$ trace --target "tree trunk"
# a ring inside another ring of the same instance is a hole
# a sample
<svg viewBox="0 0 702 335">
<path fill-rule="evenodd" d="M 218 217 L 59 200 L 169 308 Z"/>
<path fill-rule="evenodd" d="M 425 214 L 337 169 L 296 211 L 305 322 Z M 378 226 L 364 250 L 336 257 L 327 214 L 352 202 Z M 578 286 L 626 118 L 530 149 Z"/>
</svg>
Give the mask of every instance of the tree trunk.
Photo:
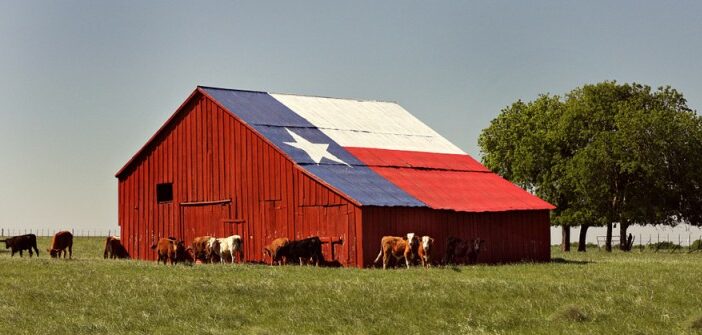
<svg viewBox="0 0 702 335">
<path fill-rule="evenodd" d="M 626 223 L 620 222 L 620 250 L 625 251 L 630 251 L 631 247 L 630 243 L 631 243 L 628 238 L 627 235 L 628 224 Z"/>
<path fill-rule="evenodd" d="M 569 252 L 570 250 L 570 226 L 562 225 L 562 239 L 561 250 L 564 252 Z"/>
<path fill-rule="evenodd" d="M 612 234 L 613 226 L 611 222 L 607 224 L 606 239 L 605 248 L 607 252 L 611 252 L 612 250 Z"/>
<path fill-rule="evenodd" d="M 586 250 L 586 239 L 587 229 L 590 227 L 587 225 L 581 225 L 580 227 L 580 231 L 578 245 L 578 251 L 581 252 L 585 252 Z"/>
</svg>

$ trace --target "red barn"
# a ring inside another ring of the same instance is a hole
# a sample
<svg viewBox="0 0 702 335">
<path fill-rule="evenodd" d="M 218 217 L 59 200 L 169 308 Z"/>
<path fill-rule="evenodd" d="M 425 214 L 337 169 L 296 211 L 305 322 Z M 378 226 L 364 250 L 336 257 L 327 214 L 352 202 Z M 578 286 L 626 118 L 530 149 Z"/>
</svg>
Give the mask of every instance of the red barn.
<svg viewBox="0 0 702 335">
<path fill-rule="evenodd" d="M 345 266 L 369 267 L 379 251 L 379 241 L 383 235 L 404 235 L 409 232 L 435 237 L 438 251 L 442 251 L 447 237 L 481 238 L 486 241 L 478 261 L 492 263 L 528 260 L 545 261 L 550 259 L 549 213 L 552 206 L 493 173 L 395 103 L 304 96 L 203 87 L 198 87 L 155 134 L 116 175 L 119 181 L 118 211 L 122 240 L 130 254 L 136 258 L 152 260 L 155 256 L 148 246 L 159 237 L 173 236 L 190 241 L 200 235 L 228 236 L 237 233 L 244 238 L 245 254 L 248 261 L 262 261 L 262 248 L 278 236 L 296 239 L 316 235 L 327 241 L 339 242 L 323 244 L 326 261 L 337 261 Z"/>
</svg>

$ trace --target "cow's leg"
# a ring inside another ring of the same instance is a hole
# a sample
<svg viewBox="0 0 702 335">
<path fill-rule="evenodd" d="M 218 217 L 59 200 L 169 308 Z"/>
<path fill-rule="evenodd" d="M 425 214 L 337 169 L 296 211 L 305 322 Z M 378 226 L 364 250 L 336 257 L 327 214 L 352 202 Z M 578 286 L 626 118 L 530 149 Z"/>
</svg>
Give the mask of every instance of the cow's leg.
<svg viewBox="0 0 702 335">
<path fill-rule="evenodd" d="M 390 259 L 389 260 L 389 255 L 388 255 L 385 253 L 383 253 L 383 270 L 386 270 L 388 264 Z"/>
<path fill-rule="evenodd" d="M 28 248 L 29 257 L 32 258 L 33 254 L 33 252 L 31 248 L 29 250 Z"/>
<path fill-rule="evenodd" d="M 21 257 L 23 257 L 23 250 L 21 249 L 19 250 L 20 256 Z"/>
<path fill-rule="evenodd" d="M 70 245 L 68 246 L 69 254 L 69 259 L 72 259 L 72 245 Z"/>
</svg>

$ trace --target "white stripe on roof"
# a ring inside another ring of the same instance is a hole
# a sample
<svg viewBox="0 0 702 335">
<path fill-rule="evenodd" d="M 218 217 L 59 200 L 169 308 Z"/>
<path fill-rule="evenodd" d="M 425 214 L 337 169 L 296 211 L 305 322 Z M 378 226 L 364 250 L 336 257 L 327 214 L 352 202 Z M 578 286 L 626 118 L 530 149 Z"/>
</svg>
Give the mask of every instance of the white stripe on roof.
<svg viewBox="0 0 702 335">
<path fill-rule="evenodd" d="M 463 151 L 416 118 L 396 103 L 372 101 L 362 101 L 342 99 L 279 94 L 269 94 L 277 100 L 314 125 L 341 146 L 441 153 L 465 154 Z"/>
</svg>

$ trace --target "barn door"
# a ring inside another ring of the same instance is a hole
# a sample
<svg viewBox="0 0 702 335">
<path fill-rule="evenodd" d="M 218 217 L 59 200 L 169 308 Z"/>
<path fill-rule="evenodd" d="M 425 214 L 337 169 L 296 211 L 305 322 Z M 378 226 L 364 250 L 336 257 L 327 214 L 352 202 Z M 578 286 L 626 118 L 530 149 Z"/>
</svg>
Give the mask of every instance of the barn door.
<svg viewBox="0 0 702 335">
<path fill-rule="evenodd" d="M 284 227 L 281 227 L 282 217 L 283 214 L 280 205 L 281 200 L 265 200 L 261 202 L 261 214 L 263 230 L 263 239 L 266 244 L 275 239 L 281 237 L 286 237 L 285 234 Z"/>
<path fill-rule="evenodd" d="M 347 205 L 328 205 L 326 206 L 307 206 L 301 207 L 301 227 L 296 235 L 297 238 L 302 238 L 314 235 L 320 237 L 324 243 L 322 246 L 323 255 L 326 262 L 338 262 L 342 264 L 348 264 L 348 244 L 347 237 L 349 232 L 348 209 Z"/>
<path fill-rule="evenodd" d="M 210 202 L 204 203 L 185 203 L 181 204 L 181 229 L 183 237 L 189 245 L 195 237 L 208 235 L 218 237 L 223 237 L 231 235 L 236 229 L 236 225 L 231 225 L 231 201 L 223 201 L 214 203 Z"/>
</svg>

